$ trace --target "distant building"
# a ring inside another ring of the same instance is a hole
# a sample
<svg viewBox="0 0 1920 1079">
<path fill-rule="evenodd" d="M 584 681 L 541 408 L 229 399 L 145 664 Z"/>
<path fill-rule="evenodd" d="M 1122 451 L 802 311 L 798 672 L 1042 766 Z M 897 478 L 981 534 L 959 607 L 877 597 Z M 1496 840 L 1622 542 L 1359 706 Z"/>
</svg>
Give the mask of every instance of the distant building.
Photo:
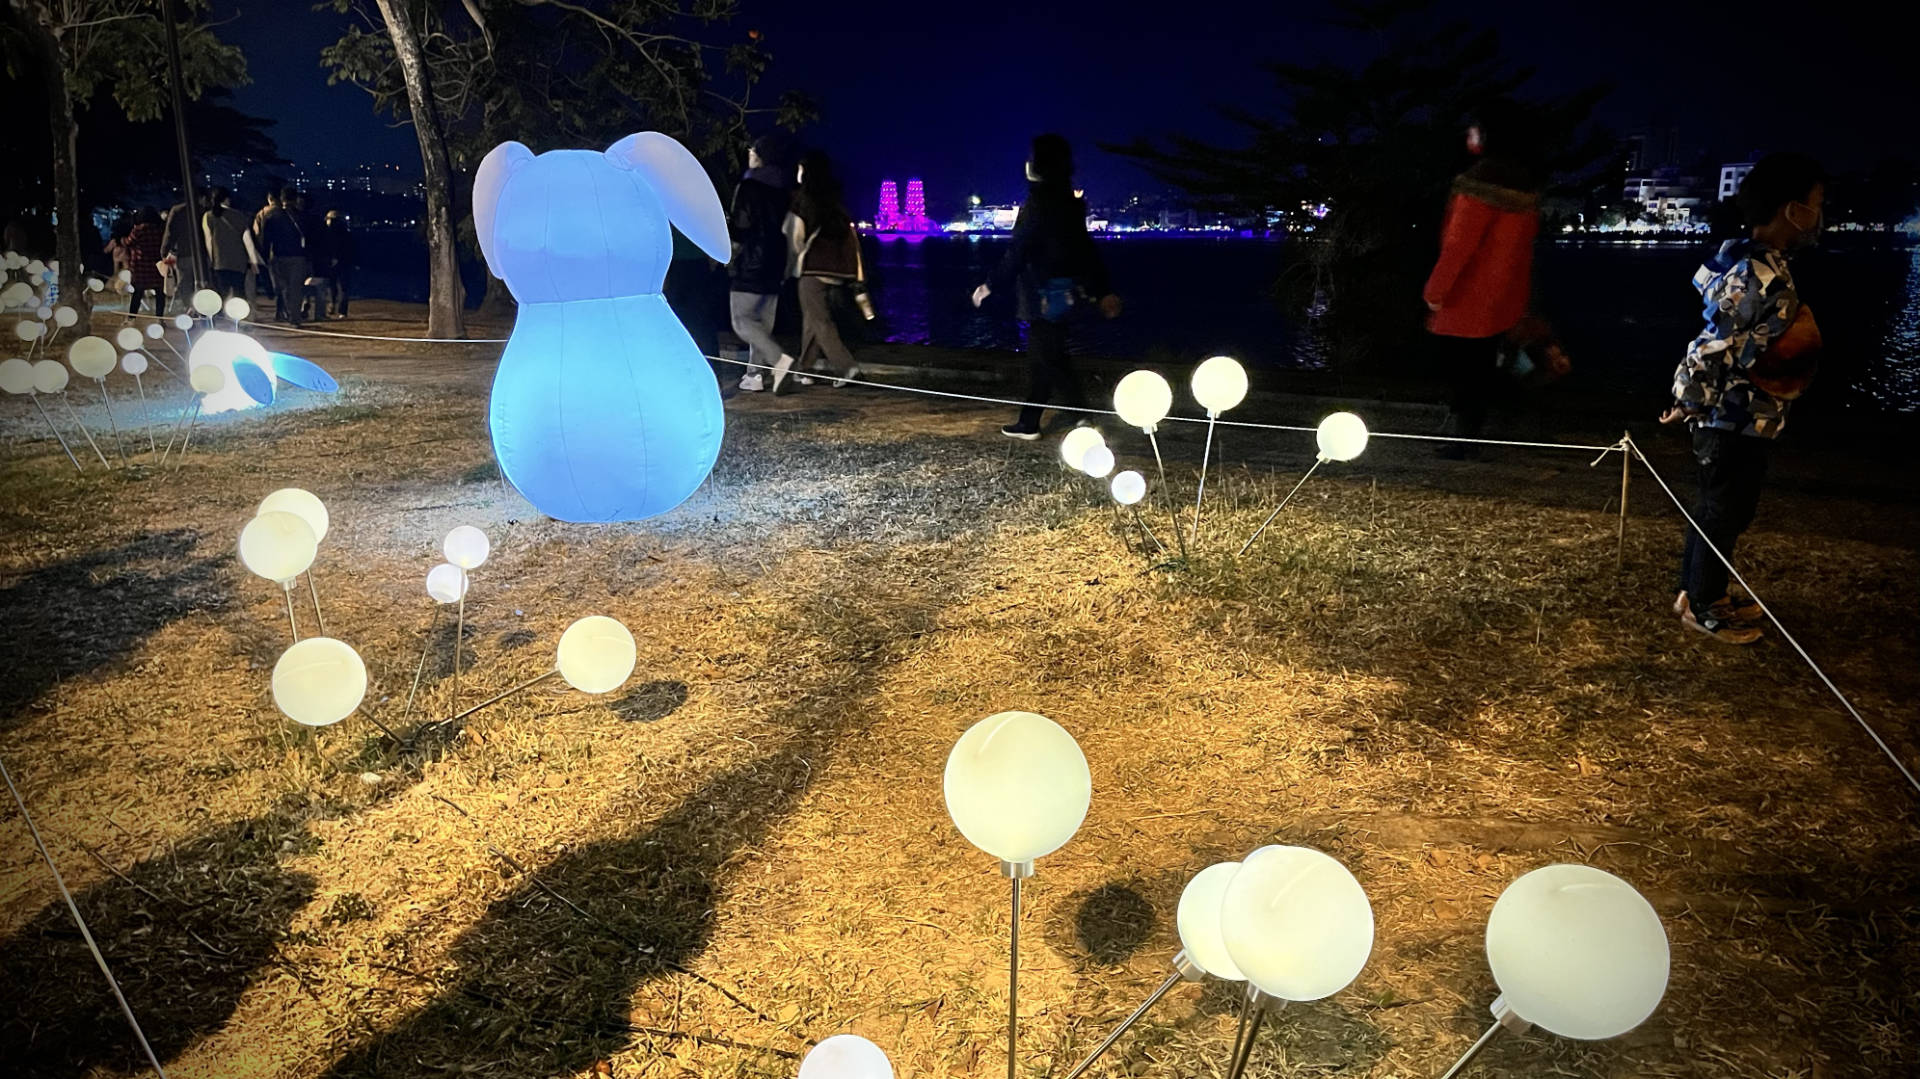
<svg viewBox="0 0 1920 1079">
<path fill-rule="evenodd" d="M 1704 204 L 1699 179 L 1674 167 L 1659 167 L 1644 173 L 1627 175 L 1621 196 L 1624 202 L 1641 206 L 1646 212 L 1669 222 L 1678 223 L 1690 220 L 1696 210 Z"/>
<path fill-rule="evenodd" d="M 926 213 L 923 180 L 910 177 L 907 186 L 905 206 L 903 211 L 897 183 L 890 179 L 883 180 L 880 187 L 879 200 L 874 220 L 874 229 L 878 232 L 930 233 L 941 231 Z"/>
<path fill-rule="evenodd" d="M 1742 162 L 1723 164 L 1720 169 L 1717 199 L 1720 201 L 1729 200 L 1737 194 L 1740 184 L 1751 171 L 1756 163 L 1750 160 Z"/>
</svg>

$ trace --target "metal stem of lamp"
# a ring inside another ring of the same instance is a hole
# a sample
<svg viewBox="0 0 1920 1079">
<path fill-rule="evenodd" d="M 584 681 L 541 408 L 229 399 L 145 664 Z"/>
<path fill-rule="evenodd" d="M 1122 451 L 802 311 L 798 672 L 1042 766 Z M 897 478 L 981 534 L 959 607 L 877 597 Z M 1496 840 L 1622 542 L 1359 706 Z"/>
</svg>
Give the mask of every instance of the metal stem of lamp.
<svg viewBox="0 0 1920 1079">
<path fill-rule="evenodd" d="M 1077 1079 L 1101 1057 L 1131 1026 L 1145 1015 L 1165 994 L 1182 981 L 1200 981 L 1205 974 L 1183 949 L 1174 956 L 1172 962 L 1173 972 L 1083 1060 L 1067 1075 L 1066 1079 Z"/>
</svg>

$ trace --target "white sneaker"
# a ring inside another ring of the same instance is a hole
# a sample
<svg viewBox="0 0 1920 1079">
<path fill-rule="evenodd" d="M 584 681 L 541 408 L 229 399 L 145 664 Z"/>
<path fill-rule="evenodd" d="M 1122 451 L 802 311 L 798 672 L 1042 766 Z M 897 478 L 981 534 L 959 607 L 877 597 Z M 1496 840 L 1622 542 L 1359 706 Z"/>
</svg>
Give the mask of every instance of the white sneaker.
<svg viewBox="0 0 1920 1079">
<path fill-rule="evenodd" d="M 787 392 L 785 383 L 796 361 L 792 356 L 783 354 L 776 362 L 772 369 L 772 392 L 776 395 L 781 395 Z"/>
<path fill-rule="evenodd" d="M 738 389 L 743 392 L 759 392 L 765 389 L 763 378 L 761 374 L 755 372 L 741 377 L 738 384 Z"/>
</svg>

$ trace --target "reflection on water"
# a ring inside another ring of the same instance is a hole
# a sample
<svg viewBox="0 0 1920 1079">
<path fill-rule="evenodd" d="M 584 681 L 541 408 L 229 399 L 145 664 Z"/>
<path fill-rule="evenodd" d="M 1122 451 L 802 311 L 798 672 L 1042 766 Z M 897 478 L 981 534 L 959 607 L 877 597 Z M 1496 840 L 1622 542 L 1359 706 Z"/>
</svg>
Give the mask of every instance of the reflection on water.
<svg viewBox="0 0 1920 1079">
<path fill-rule="evenodd" d="M 1861 381 L 1862 389 L 1883 408 L 1900 411 L 1920 411 L 1920 247 L 1907 252 L 1908 265 L 1903 288 L 1893 303 L 1877 361 L 1868 365 L 1866 375 Z"/>
</svg>

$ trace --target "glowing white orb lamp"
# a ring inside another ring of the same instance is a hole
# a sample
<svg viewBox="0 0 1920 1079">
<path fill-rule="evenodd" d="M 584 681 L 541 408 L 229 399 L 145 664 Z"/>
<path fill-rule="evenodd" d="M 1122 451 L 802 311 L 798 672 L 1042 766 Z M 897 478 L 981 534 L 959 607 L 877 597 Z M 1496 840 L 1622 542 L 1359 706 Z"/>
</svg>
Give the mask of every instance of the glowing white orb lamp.
<svg viewBox="0 0 1920 1079">
<path fill-rule="evenodd" d="M 1089 447 L 1081 459 L 1080 470 L 1093 478 L 1102 479 L 1111 474 L 1115 465 L 1114 456 L 1110 448 L 1103 444 Z"/>
<path fill-rule="evenodd" d="M 316 554 L 318 541 L 306 520 L 294 513 L 278 510 L 261 513 L 247 523 L 240 534 L 239 555 L 246 568 L 257 575 L 287 586 L 310 566 Z"/>
<path fill-rule="evenodd" d="M 191 377 L 196 376 L 201 369 L 217 369 L 223 377 L 222 388 L 208 392 L 202 410 L 208 414 L 253 408 L 265 403 L 249 393 L 236 371 L 236 363 L 251 364 L 266 382 L 268 401 L 272 400 L 275 378 L 271 356 L 260 343 L 248 335 L 225 330 L 207 330 L 196 336 L 187 358 Z"/>
<path fill-rule="evenodd" d="M 1356 414 L 1349 412 L 1337 412 L 1324 417 L 1316 431 L 1316 439 L 1321 460 L 1347 462 L 1355 459 L 1365 450 L 1368 440 L 1368 430 L 1363 420 Z"/>
<path fill-rule="evenodd" d="M 204 401 L 221 393 L 230 384 L 225 372 L 217 366 L 205 365 L 193 369 L 189 377 L 190 386 L 202 396 L 202 406 L 204 411 Z"/>
<path fill-rule="evenodd" d="M 161 339 L 164 335 L 165 329 L 159 322 L 151 322 L 146 325 L 145 330 L 145 334 L 147 338 L 155 340 Z"/>
<path fill-rule="evenodd" d="M 449 563 L 466 570 L 472 570 L 484 564 L 490 553 L 490 544 L 485 534 L 479 528 L 469 525 L 460 525 L 449 531 L 443 542 L 443 552 Z"/>
<path fill-rule="evenodd" d="M 1144 499 L 1147 489 L 1145 480 L 1142 474 L 1133 470 L 1124 470 L 1113 476 L 1110 486 L 1112 496 L 1119 505 L 1132 507 L 1136 505 Z"/>
<path fill-rule="evenodd" d="M 1222 935 L 1229 956 L 1252 984 L 1268 996 L 1289 1001 L 1315 1001 L 1342 990 L 1357 977 L 1371 952 L 1375 926 L 1369 900 L 1359 883 L 1340 862 L 1319 851 L 1304 847 L 1275 845 L 1259 848 L 1245 859 L 1222 895 Z"/>
<path fill-rule="evenodd" d="M 806 1054 L 799 1067 L 798 1079 L 893 1079 L 894 1073 L 888 1057 L 876 1044 L 858 1035 L 841 1034 L 824 1039 Z"/>
<path fill-rule="evenodd" d="M 220 295 L 212 289 L 202 289 L 195 292 L 191 298 L 191 306 L 198 313 L 204 316 L 212 316 L 221 310 L 222 303 Z"/>
<path fill-rule="evenodd" d="M 1105 445 L 1104 435 L 1094 426 L 1081 426 L 1073 429 L 1064 436 L 1060 445 L 1060 452 L 1063 462 L 1076 470 L 1080 469 L 1086 451 L 1097 445 Z"/>
<path fill-rule="evenodd" d="M 86 283 L 88 291 L 97 293 L 103 291 L 105 287 L 104 282 L 97 278 L 89 277 Z"/>
<path fill-rule="evenodd" d="M 1164 377 L 1150 370 L 1136 370 L 1123 377 L 1115 388 L 1114 409 L 1125 423 L 1151 433 L 1170 411 L 1173 392 Z"/>
<path fill-rule="evenodd" d="M 69 378 L 67 367 L 55 360 L 41 360 L 34 364 L 34 389 L 37 393 L 50 394 L 63 392 L 68 384 Z"/>
<path fill-rule="evenodd" d="M 183 330 L 188 330 L 193 326 L 193 321 L 192 317 L 184 313 L 175 316 L 173 320 L 174 326 L 178 329 Z"/>
<path fill-rule="evenodd" d="M 426 591 L 439 604 L 450 604 L 458 602 L 464 595 L 468 586 L 468 580 L 460 568 L 449 563 L 441 563 L 430 570 L 426 577 Z"/>
<path fill-rule="evenodd" d="M 127 326 L 122 328 L 116 333 L 115 342 L 123 350 L 134 350 L 140 348 L 142 343 L 142 335 L 140 329 L 132 326 Z"/>
<path fill-rule="evenodd" d="M 637 650 L 633 636 L 622 623 L 608 616 L 590 616 L 575 621 L 563 634 L 558 645 L 556 666 L 562 678 L 573 688 L 589 694 L 604 694 L 621 687 L 631 675 L 636 663 Z"/>
<path fill-rule="evenodd" d="M 132 279 L 132 274 L 130 269 L 122 269 L 116 276 L 119 281 L 123 284 L 130 284 Z"/>
<path fill-rule="evenodd" d="M 45 333 L 45 328 L 42 323 L 30 320 L 24 319 L 15 323 L 15 335 L 20 340 L 30 342 L 35 340 Z"/>
<path fill-rule="evenodd" d="M 34 364 L 22 358 L 10 358 L 0 362 L 0 389 L 9 394 L 19 395 L 35 392 Z"/>
<path fill-rule="evenodd" d="M 146 372 L 149 367 L 149 360 L 143 352 L 135 351 L 129 351 L 122 356 L 120 366 L 125 373 L 137 376 Z"/>
<path fill-rule="evenodd" d="M 71 306 L 61 305 L 53 310 L 53 320 L 58 327 L 65 328 L 70 327 L 76 324 L 78 320 L 78 314 Z"/>
<path fill-rule="evenodd" d="M 244 321 L 250 317 L 251 310 L 250 305 L 245 298 L 237 295 L 227 299 L 223 307 L 223 311 L 228 318 L 237 323 Z"/>
<path fill-rule="evenodd" d="M 1183 891 L 1176 910 L 1176 927 L 1184 951 L 1202 971 L 1227 981 L 1244 981 L 1245 977 L 1227 950 L 1222 928 L 1223 904 L 1228 886 L 1242 866 L 1240 862 L 1225 862 L 1211 865 L 1194 876 Z"/>
<path fill-rule="evenodd" d="M 950 753 L 944 773 L 945 803 L 958 830 L 975 846 L 1003 862 L 1016 865 L 1029 863 L 1062 847 L 1077 832 L 1090 806 L 1091 782 L 1086 758 L 1072 736 L 1055 722 L 1037 713 L 1010 710 L 982 719 L 962 735 Z"/>
<path fill-rule="evenodd" d="M 35 309 L 35 314 L 40 322 L 45 323 L 53 318 L 54 312 L 52 307 L 43 304 Z"/>
<path fill-rule="evenodd" d="M 68 350 L 68 361 L 75 372 L 89 378 L 102 379 L 116 367 L 118 356 L 112 343 L 99 336 L 86 336 L 74 341 Z"/>
<path fill-rule="evenodd" d="M 1197 402 L 1213 416 L 1223 413 L 1242 403 L 1248 391 L 1248 379 L 1244 368 L 1236 359 L 1219 354 L 1204 361 L 1196 367 L 1191 378 L 1191 390 Z"/>
<path fill-rule="evenodd" d="M 324 504 L 318 497 L 301 488 L 284 488 L 275 491 L 265 497 L 256 509 L 256 515 L 273 511 L 291 512 L 306 521 L 315 536 L 316 543 L 324 541 L 330 526 L 330 517 Z"/>
<path fill-rule="evenodd" d="M 293 644 L 282 655 L 274 667 L 271 684 L 274 703 L 287 717 L 300 724 L 315 727 L 331 726 L 350 715 L 362 704 L 367 688 L 367 673 L 362 659 L 352 647 L 334 638 L 314 637 Z"/>
</svg>

